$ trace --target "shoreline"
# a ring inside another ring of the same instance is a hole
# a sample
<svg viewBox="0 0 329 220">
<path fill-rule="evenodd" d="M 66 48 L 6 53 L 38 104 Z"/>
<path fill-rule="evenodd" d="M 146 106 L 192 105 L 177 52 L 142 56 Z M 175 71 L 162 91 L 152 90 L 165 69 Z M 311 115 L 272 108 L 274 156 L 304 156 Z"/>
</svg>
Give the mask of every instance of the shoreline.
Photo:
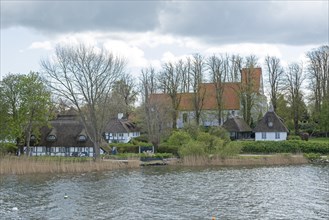
<svg viewBox="0 0 329 220">
<path fill-rule="evenodd" d="M 134 169 L 146 166 L 166 165 L 167 166 L 189 166 L 193 167 L 198 166 L 223 166 L 227 167 L 232 166 L 232 167 L 243 166 L 266 166 L 289 165 L 318 164 L 329 164 L 328 156 L 322 160 L 311 161 L 300 154 L 293 155 L 289 154 L 260 155 L 252 154 L 228 157 L 223 157 L 215 156 L 211 157 L 205 156 L 193 156 L 177 159 L 179 158 L 172 158 L 155 160 L 144 162 L 137 159 L 123 160 L 107 160 L 78 162 L 51 160 L 34 160 L 34 158 L 12 157 L 4 157 L 0 159 L 0 175 L 20 175 L 27 174 L 50 173 L 80 173 L 126 169 Z"/>
</svg>

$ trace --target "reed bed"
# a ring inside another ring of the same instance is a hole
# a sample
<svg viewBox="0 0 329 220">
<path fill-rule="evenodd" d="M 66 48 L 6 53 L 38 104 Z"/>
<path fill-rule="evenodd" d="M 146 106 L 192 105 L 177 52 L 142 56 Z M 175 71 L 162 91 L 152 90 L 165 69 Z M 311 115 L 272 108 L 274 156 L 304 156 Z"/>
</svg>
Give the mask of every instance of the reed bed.
<svg viewBox="0 0 329 220">
<path fill-rule="evenodd" d="M 268 165 L 286 165 L 301 164 L 305 164 L 309 161 L 301 155 L 292 155 L 278 154 L 276 155 L 267 155 L 261 156 L 263 155 L 255 156 L 256 155 L 244 156 L 225 157 L 215 156 L 211 157 L 205 156 L 188 156 L 180 159 L 179 164 L 183 166 L 245 166 Z"/>
<path fill-rule="evenodd" d="M 24 174 L 47 173 L 77 173 L 99 171 L 104 171 L 121 169 L 130 168 L 135 168 L 140 167 L 140 161 L 138 160 L 117 161 L 113 160 L 109 161 L 102 160 L 98 161 L 88 160 L 81 160 L 49 159 L 39 159 L 24 157 L 6 156 L 8 157 L 0 157 L 0 175 L 9 174 L 14 174 L 19 175 Z"/>
</svg>

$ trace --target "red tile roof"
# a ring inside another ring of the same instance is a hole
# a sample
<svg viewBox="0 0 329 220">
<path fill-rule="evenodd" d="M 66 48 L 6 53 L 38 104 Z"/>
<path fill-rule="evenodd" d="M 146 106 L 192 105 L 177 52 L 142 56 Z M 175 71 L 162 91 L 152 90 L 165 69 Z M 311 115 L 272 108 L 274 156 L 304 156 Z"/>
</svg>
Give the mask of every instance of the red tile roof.
<svg viewBox="0 0 329 220">
<path fill-rule="evenodd" d="M 227 83 L 223 83 L 224 88 L 223 95 L 223 110 L 236 110 L 240 109 L 240 102 L 239 93 L 241 89 L 240 87 L 245 83 L 247 83 L 250 79 L 254 81 L 252 84 L 254 92 L 259 92 L 261 84 L 261 75 L 262 73 L 261 68 L 254 68 L 251 73 L 250 77 L 247 77 L 248 72 L 247 69 L 242 69 L 241 84 L 240 82 L 232 83 L 233 82 Z M 203 105 L 202 110 L 217 110 L 216 89 L 214 83 L 201 83 L 201 91 L 205 91 L 205 96 Z M 183 93 L 179 94 L 180 98 L 180 104 L 177 110 L 184 111 L 194 111 L 194 100 L 193 102 L 194 93 Z M 155 102 L 167 105 L 171 105 L 171 100 L 168 94 L 152 94 L 150 98 L 151 103 L 155 103 Z"/>
</svg>

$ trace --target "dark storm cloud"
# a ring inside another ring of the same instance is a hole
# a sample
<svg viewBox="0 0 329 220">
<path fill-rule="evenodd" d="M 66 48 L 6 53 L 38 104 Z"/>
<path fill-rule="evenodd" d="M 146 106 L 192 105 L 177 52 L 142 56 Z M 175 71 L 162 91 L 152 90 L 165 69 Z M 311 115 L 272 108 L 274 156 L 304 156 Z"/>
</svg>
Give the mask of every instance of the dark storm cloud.
<svg viewBox="0 0 329 220">
<path fill-rule="evenodd" d="M 120 31 L 144 31 L 153 30 L 158 25 L 157 16 L 159 6 L 162 2 L 154 2 L 126 1 L 122 2 L 118 1 L 22 1 L 18 2 L 14 1 L 1 2 L 1 28 L 6 28 L 14 26 L 21 26 L 33 28 L 42 31 L 50 32 L 54 33 L 87 31 L 100 30 L 105 31 L 109 30 Z"/>
<path fill-rule="evenodd" d="M 13 26 L 23 26 L 33 28 L 45 32 L 55 33 L 89 31 L 97 30 L 106 31 L 140 32 L 149 31 L 155 31 L 165 34 L 194 37 L 207 42 L 219 44 L 234 43 L 276 43 L 293 45 L 312 44 L 328 44 L 328 12 L 329 8 L 328 1 L 227 1 L 179 1 L 175 2 L 159 1 L 83 1 L 29 2 L 1 2 L 1 20 L 2 28 L 7 28 Z"/>
</svg>

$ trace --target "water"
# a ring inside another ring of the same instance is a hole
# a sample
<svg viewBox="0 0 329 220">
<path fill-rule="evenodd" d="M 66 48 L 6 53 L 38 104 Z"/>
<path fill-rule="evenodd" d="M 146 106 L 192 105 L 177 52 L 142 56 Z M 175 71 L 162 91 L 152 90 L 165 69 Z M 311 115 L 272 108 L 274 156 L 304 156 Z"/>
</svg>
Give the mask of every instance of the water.
<svg viewBox="0 0 329 220">
<path fill-rule="evenodd" d="M 297 166 L 258 167 L 250 168 L 188 168 L 166 167 L 148 167 L 132 170 L 79 174 L 7 176 L 1 176 L 0 185 L 0 219 L 158 219 L 210 219 L 214 216 L 219 219 L 329 219 L 329 166 L 302 165 L 304 166 Z M 67 195 L 67 200 L 63 197 Z"/>
</svg>

